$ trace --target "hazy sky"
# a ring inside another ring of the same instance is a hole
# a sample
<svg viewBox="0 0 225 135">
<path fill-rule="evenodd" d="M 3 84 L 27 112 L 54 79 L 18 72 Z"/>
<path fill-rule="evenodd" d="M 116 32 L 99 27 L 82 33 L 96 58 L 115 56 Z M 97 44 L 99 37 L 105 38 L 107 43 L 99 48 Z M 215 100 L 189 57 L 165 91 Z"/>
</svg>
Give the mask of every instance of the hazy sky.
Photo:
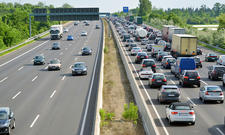
<svg viewBox="0 0 225 135">
<path fill-rule="evenodd" d="M 0 0 L 0 2 L 13 2 L 26 3 L 30 3 L 35 4 L 39 2 L 37 1 L 40 1 L 48 5 L 51 4 L 52 4 L 56 7 L 60 6 L 64 3 L 68 3 L 73 6 L 76 7 L 98 7 L 100 8 L 100 12 L 110 12 L 121 11 L 123 6 L 127 6 L 130 8 L 134 8 L 138 6 L 139 0 Z M 192 7 L 194 8 L 199 7 L 203 4 L 205 4 L 209 7 L 211 8 L 216 2 L 219 2 L 225 4 L 225 0 L 151 0 L 153 6 L 157 7 L 158 8 L 165 8 L 163 9 L 172 8 Z"/>
</svg>

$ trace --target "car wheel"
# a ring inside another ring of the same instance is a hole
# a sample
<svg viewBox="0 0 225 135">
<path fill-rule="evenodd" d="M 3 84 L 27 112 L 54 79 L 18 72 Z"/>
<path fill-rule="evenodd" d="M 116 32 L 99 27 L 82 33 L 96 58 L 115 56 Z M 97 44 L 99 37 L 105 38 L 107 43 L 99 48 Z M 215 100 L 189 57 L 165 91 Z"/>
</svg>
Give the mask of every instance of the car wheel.
<svg viewBox="0 0 225 135">
<path fill-rule="evenodd" d="M 191 125 L 195 125 L 195 122 L 192 122 Z"/>
<path fill-rule="evenodd" d="M 208 79 L 210 79 L 210 75 L 208 73 Z"/>
<path fill-rule="evenodd" d="M 202 65 L 199 67 L 202 68 Z"/>
<path fill-rule="evenodd" d="M 169 117 L 169 124 L 172 125 L 173 125 L 173 123 Z"/>
<path fill-rule="evenodd" d="M 220 101 L 221 104 L 225 103 L 224 102 L 224 100 Z"/>
<path fill-rule="evenodd" d="M 205 103 L 206 103 L 206 102 L 204 98 L 202 98 L 202 102 Z"/>
<path fill-rule="evenodd" d="M 11 128 L 9 126 L 7 135 L 10 135 L 11 133 Z"/>
<path fill-rule="evenodd" d="M 225 86 L 224 80 L 223 82 L 223 86 Z"/>
<path fill-rule="evenodd" d="M 199 87 L 202 85 L 199 83 L 198 86 Z"/>
</svg>

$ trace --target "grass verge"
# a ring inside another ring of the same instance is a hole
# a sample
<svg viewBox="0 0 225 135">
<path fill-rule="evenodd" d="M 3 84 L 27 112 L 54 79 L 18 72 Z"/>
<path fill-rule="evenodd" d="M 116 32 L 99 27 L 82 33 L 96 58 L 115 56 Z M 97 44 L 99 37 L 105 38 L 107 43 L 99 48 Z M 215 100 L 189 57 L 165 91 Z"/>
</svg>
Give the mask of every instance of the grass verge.
<svg viewBox="0 0 225 135">
<path fill-rule="evenodd" d="M 138 115 L 135 115 L 138 109 L 132 102 L 134 102 L 134 98 L 131 89 L 130 84 L 126 75 L 126 72 L 123 64 L 117 47 L 113 39 L 111 31 L 110 31 L 107 23 L 104 19 L 105 34 L 105 38 L 104 59 L 104 74 L 103 97 L 103 107 L 100 112 L 101 118 L 101 135 L 143 135 L 145 134 L 141 119 Z M 132 109 L 134 113 L 130 113 Z"/>
<path fill-rule="evenodd" d="M 208 46 L 202 43 L 199 43 L 197 44 L 201 46 L 209 49 L 219 53 L 225 54 L 225 51 L 215 48 L 214 48 L 210 46 Z"/>
</svg>

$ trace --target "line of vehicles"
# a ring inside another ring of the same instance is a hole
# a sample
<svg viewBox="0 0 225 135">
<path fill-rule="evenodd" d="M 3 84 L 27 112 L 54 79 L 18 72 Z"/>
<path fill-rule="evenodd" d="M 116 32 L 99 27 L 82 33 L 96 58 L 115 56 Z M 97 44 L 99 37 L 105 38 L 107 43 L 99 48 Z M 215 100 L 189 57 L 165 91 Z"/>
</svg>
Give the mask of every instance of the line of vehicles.
<svg viewBox="0 0 225 135">
<path fill-rule="evenodd" d="M 14 113 L 12 111 L 9 107 L 0 107 L 0 134 L 5 134 L 9 135 L 11 134 L 11 130 L 15 128 L 15 126 L 16 126 Z M 68 33 L 69 31 L 69 29 L 67 28 L 63 28 L 62 25 L 52 25 L 50 29 L 50 39 L 53 40 L 59 40 L 63 37 L 63 33 Z M 72 76 L 79 75 L 87 75 L 88 68 L 85 62 L 75 62 L 71 67 L 71 72 Z M 55 58 L 53 59 L 51 59 L 48 63 L 47 70 L 49 71 L 56 70 L 60 70 L 62 67 L 61 61 L 59 59 Z M 36 55 L 33 59 L 33 65 L 45 65 L 46 63 L 45 56 L 42 54 L 38 54 L 40 55 Z M 87 46 L 81 49 L 81 54 L 82 56 L 87 55 L 92 55 L 93 50 L 89 47 Z M 51 50 L 60 50 L 61 48 L 60 42 L 54 42 L 52 45 Z M 68 35 L 67 37 L 67 41 L 74 40 L 73 36 L 72 35 Z M 82 31 L 81 34 L 81 36 L 88 36 L 87 32 L 86 31 Z M 85 26 L 89 26 L 89 25 L 88 21 L 85 21 L 83 22 Z M 79 24 L 77 20 L 74 24 L 74 26 L 77 26 Z M 100 25 L 96 25 L 95 29 L 100 29 Z"/>
<path fill-rule="evenodd" d="M 138 70 L 139 78 L 148 80 L 149 88 L 158 87 L 159 91 L 157 97 L 159 103 L 171 103 L 166 106 L 165 113 L 169 123 L 172 124 L 175 122 L 183 122 L 195 125 L 196 118 L 195 117 L 195 112 L 194 108 L 192 104 L 188 102 L 181 102 L 181 96 L 182 94 L 180 88 L 181 87 L 199 87 L 199 93 L 198 97 L 204 104 L 208 101 L 215 101 L 222 104 L 224 101 L 224 96 L 223 91 L 220 86 L 214 85 L 205 85 L 201 87 L 201 78 L 197 68 L 203 68 L 202 61 L 198 55 L 202 55 L 203 53 L 201 49 L 197 47 L 197 37 L 190 35 L 185 34 L 185 30 L 183 28 L 179 28 L 172 26 L 165 25 L 162 32 L 149 26 L 143 24 L 142 26 L 138 25 L 134 23 L 121 18 L 113 17 L 109 19 L 114 25 L 118 34 L 122 41 L 124 46 L 127 50 L 130 53 L 131 57 L 135 57 L 134 64 L 140 64 L 140 70 Z M 209 53 L 205 54 L 205 62 L 215 62 L 218 64 L 208 67 L 208 78 L 212 80 L 222 80 L 223 87 L 225 84 L 225 55 L 218 56 L 214 53 Z M 174 84 L 168 84 L 167 81 L 168 76 L 158 71 L 158 69 L 161 68 L 170 69 L 171 73 L 178 79 L 179 83 L 179 87 Z M 159 62 L 161 66 L 157 67 L 155 62 Z"/>
</svg>

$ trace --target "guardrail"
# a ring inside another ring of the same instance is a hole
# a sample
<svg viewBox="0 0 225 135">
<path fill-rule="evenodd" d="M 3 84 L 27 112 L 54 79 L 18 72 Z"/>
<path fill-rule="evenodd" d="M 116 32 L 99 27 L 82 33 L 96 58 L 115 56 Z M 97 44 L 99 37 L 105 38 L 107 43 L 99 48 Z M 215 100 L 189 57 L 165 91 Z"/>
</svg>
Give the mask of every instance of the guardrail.
<svg viewBox="0 0 225 135">
<path fill-rule="evenodd" d="M 206 45 L 216 49 L 221 49 L 219 50 L 225 51 L 225 49 L 221 48 L 217 46 L 212 45 L 201 41 L 199 39 L 198 42 Z"/>
<path fill-rule="evenodd" d="M 104 51 L 105 43 L 105 39 L 104 24 L 102 19 L 101 18 L 102 26 L 103 35 L 102 38 L 103 38 L 102 41 L 103 46 L 102 49 L 101 66 L 100 72 L 99 87 L 98 85 L 97 99 L 95 115 L 95 121 L 93 127 L 94 125 L 94 131 L 93 129 L 92 135 L 100 135 L 100 126 L 101 118 L 99 112 L 99 111 L 102 107 L 102 103 L 103 97 L 102 98 L 103 90 L 103 86 L 104 70 Z"/>
<path fill-rule="evenodd" d="M 140 90 L 136 84 L 136 80 L 135 79 L 132 75 L 132 73 L 129 68 L 128 62 L 126 61 L 126 57 L 123 53 L 123 51 L 121 47 L 120 47 L 121 45 L 117 38 L 116 37 L 115 31 L 114 27 L 110 21 L 108 21 L 109 24 L 113 34 L 112 36 L 113 36 L 116 42 L 117 46 L 117 47 L 119 50 L 120 55 L 124 66 L 125 68 L 126 74 L 130 83 L 131 88 L 134 96 L 135 97 L 135 101 L 139 109 L 139 112 L 141 116 L 144 127 L 146 134 L 151 135 L 155 135 L 157 134 L 152 124 L 152 119 L 149 113 L 149 111 L 145 100 Z"/>
</svg>

